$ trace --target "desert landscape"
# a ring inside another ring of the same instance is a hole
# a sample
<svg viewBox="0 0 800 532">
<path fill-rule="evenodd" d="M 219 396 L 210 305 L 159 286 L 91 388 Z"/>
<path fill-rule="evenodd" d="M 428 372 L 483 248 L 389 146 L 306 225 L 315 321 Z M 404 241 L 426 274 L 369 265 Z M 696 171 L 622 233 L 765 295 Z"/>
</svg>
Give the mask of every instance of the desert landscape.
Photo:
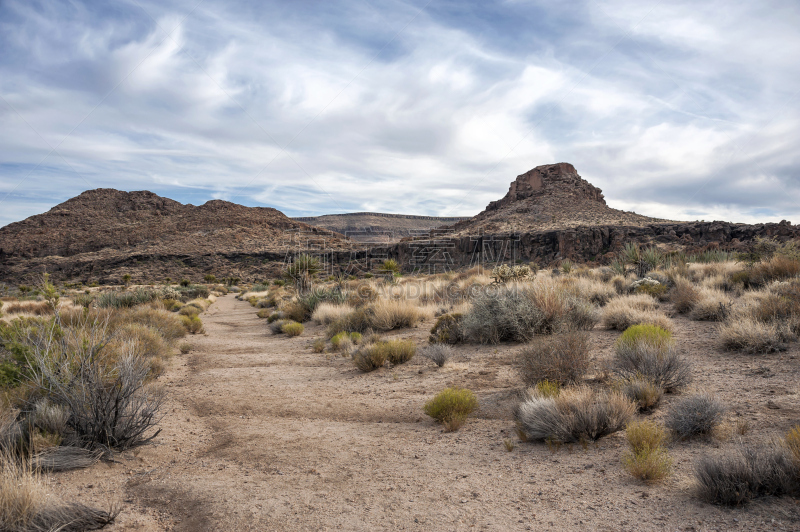
<svg viewBox="0 0 800 532">
<path fill-rule="evenodd" d="M 411 531 L 800 532 L 800 31 L 800 1 L 670 1 L 420 0 L 309 2 L 270 0 L 1 0 L 0 22 L 0 532 L 200 532 Z"/>
<path fill-rule="evenodd" d="M 43 215 L 1 228 L 4 280 L 0 324 L 3 409 L 0 442 L 3 452 L 3 528 L 9 530 L 551 530 L 797 530 L 800 525 L 800 375 L 800 247 L 792 224 L 714 224 L 713 230 L 698 229 L 698 223 L 656 220 L 607 208 L 600 190 L 581 179 L 570 164 L 539 166 L 514 180 L 507 196 L 474 218 L 372 248 L 338 233 L 290 220 L 277 211 L 255 211 L 225 203 L 188 207 L 144 192 L 89 191 Z M 244 236 L 229 249 L 189 247 L 195 233 Z M 330 248 L 293 241 L 283 251 L 274 244 L 281 229 L 299 230 Z M 116 204 L 79 233 L 70 226 L 84 208 L 102 214 L 97 198 Z M 419 242 L 449 252 L 447 263 L 428 253 L 420 263 L 408 249 Z M 187 250 L 181 265 L 156 256 L 169 248 Z M 82 268 L 110 256 L 119 269 Z M 551 216 L 570 212 L 576 223 L 560 227 Z M 462 244 L 470 235 L 480 236 L 477 256 Z M 222 211 L 199 227 L 195 211 Z M 525 225 L 523 232 L 488 233 L 488 229 Z M 250 224 L 260 231 L 242 234 L 239 227 Z M 532 244 L 548 238 L 554 247 Z M 534 208 L 541 216 L 524 218 Z"/>
</svg>

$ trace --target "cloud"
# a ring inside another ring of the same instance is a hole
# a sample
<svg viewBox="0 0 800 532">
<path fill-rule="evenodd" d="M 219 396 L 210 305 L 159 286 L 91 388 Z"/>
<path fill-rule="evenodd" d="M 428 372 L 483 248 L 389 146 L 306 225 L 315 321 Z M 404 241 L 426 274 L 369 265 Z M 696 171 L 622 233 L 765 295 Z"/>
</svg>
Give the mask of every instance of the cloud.
<svg viewBox="0 0 800 532">
<path fill-rule="evenodd" d="M 571 161 L 585 178 L 602 188 L 611 206 L 672 219 L 722 218 L 737 221 L 797 220 L 800 125 L 796 102 L 800 87 L 799 6 L 790 1 L 723 3 L 600 1 L 562 5 L 533 1 L 459 2 L 306 2 L 138 1 L 98 7 L 95 3 L 9 0 L 0 4 L 0 162 L 0 226 L 37 213 L 91 187 L 147 190 L 195 204 L 214 198 L 275 207 L 293 216 L 365 210 L 450 216 L 474 214 L 505 193 L 511 179 L 538 164 Z"/>
</svg>

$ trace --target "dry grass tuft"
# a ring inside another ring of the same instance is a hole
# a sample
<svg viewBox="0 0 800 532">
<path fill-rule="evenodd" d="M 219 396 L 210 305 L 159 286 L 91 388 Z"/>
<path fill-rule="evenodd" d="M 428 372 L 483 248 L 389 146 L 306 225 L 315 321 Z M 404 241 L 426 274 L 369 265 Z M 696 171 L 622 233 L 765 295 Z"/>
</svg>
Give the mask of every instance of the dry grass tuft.
<svg viewBox="0 0 800 532">
<path fill-rule="evenodd" d="M 318 305 L 312 315 L 312 320 L 317 323 L 323 325 L 329 325 L 335 321 L 340 319 L 350 313 L 352 309 L 346 305 L 342 305 L 325 302 Z"/>
<path fill-rule="evenodd" d="M 658 406 L 663 394 L 663 389 L 649 378 L 640 376 L 636 376 L 625 380 L 619 385 L 620 392 L 636 403 L 640 412 L 648 412 Z"/>
<path fill-rule="evenodd" d="M 737 315 L 729 318 L 725 323 L 721 324 L 718 330 L 720 341 L 725 349 L 732 350 L 739 350 L 753 354 L 768 353 L 786 349 L 786 342 L 793 336 L 783 323 L 764 323 L 745 315 Z"/>
<path fill-rule="evenodd" d="M 576 383 L 582 380 L 589 366 L 589 338 L 587 333 L 577 331 L 545 337 L 536 337 L 518 353 L 518 362 L 521 375 L 526 385 L 535 386 L 538 382 L 546 380 L 562 384 Z"/>
<path fill-rule="evenodd" d="M 755 498 L 765 496 L 780 496 L 797 492 L 798 467 L 784 447 L 776 444 L 756 447 L 741 447 L 736 454 L 702 458 L 695 466 L 695 476 L 697 493 L 700 498 L 711 503 L 732 506 L 739 506 L 748 502 Z"/>
<path fill-rule="evenodd" d="M 443 367 L 452 356 L 454 352 L 454 348 L 450 345 L 443 343 L 435 343 L 423 347 L 420 352 L 420 356 L 427 358 L 433 362 L 439 367 Z"/>
<path fill-rule="evenodd" d="M 677 276 L 674 280 L 674 286 L 670 294 L 670 298 L 676 309 L 679 313 L 686 313 L 691 312 L 700 299 L 700 294 L 696 287 L 687 279 Z"/>
<path fill-rule="evenodd" d="M 557 397 L 542 397 L 537 394 L 531 396 L 517 407 L 515 415 L 519 426 L 531 440 L 558 442 L 564 443 L 595 440 L 622 429 L 635 413 L 637 407 L 619 392 L 595 392 L 587 387 L 564 389 Z"/>
<path fill-rule="evenodd" d="M 387 331 L 402 328 L 413 327 L 425 319 L 432 316 L 429 310 L 416 306 L 412 303 L 404 300 L 379 300 L 370 306 L 371 314 L 370 322 L 371 328 L 381 331 Z"/>
<path fill-rule="evenodd" d="M 672 322 L 664 313 L 656 310 L 658 303 L 650 296 L 643 294 L 636 294 L 617 297 L 612 300 L 603 308 L 602 324 L 609 329 L 624 330 L 633 325 L 642 324 L 651 324 L 666 330 L 672 330 Z"/>
<path fill-rule="evenodd" d="M 19 462 L 10 456 L 5 455 L 0 458 L 0 530 L 14 532 L 78 531 L 99 529 L 113 521 L 119 512 L 113 509 L 109 511 L 99 510 L 75 503 L 58 503 L 47 497 L 44 481 L 28 462 Z"/>
</svg>

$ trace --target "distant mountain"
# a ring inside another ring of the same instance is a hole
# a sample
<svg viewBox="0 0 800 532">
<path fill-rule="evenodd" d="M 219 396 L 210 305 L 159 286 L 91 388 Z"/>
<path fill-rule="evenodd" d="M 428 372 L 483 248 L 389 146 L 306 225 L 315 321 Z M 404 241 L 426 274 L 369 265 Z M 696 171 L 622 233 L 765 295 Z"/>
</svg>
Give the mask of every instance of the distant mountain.
<svg viewBox="0 0 800 532">
<path fill-rule="evenodd" d="M 470 219 L 465 217 L 436 217 L 365 212 L 325 215 L 313 217 L 297 217 L 292 220 L 308 223 L 308 224 L 340 233 L 357 242 L 377 244 L 394 242 L 406 237 L 411 237 L 432 229 Z"/>
<path fill-rule="evenodd" d="M 144 280 L 160 279 L 164 276 L 191 276 L 197 280 L 203 273 L 224 274 L 242 270 L 246 262 L 274 261 L 285 255 L 286 249 L 302 246 L 343 250 L 352 246 L 342 235 L 290 219 L 276 209 L 244 206 L 220 200 L 210 201 L 200 206 L 186 205 L 148 191 L 126 192 L 113 189 L 97 189 L 87 191 L 56 206 L 47 212 L 0 228 L 0 278 L 20 278 L 46 269 L 57 277 L 68 278 L 76 277 L 110 279 L 124 271 Z M 255 272 L 267 270 L 260 266 Z"/>
</svg>

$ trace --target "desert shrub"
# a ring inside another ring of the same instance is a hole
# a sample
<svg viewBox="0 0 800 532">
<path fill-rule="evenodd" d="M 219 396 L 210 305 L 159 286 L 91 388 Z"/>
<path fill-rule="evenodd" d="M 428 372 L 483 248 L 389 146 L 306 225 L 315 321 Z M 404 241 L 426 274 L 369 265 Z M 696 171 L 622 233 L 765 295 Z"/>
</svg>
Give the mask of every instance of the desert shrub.
<svg viewBox="0 0 800 532">
<path fill-rule="evenodd" d="M 291 337 L 299 336 L 303 333 L 304 329 L 303 324 L 295 322 L 290 322 L 284 324 L 281 329 L 282 332 L 288 336 Z"/>
<path fill-rule="evenodd" d="M 255 307 L 259 309 L 266 309 L 270 307 L 274 307 L 275 305 L 275 301 L 274 299 L 262 298 L 263 299 L 258 299 L 256 302 Z"/>
<path fill-rule="evenodd" d="M 86 308 L 90 308 L 94 302 L 95 296 L 91 294 L 80 293 L 73 296 L 72 297 L 73 302 L 76 306 L 80 306 Z"/>
<path fill-rule="evenodd" d="M 619 274 L 614 276 L 610 279 L 609 283 L 615 290 L 617 294 L 625 294 L 628 292 L 629 284 L 630 284 L 623 274 Z"/>
<path fill-rule="evenodd" d="M 109 349 L 110 336 L 105 323 L 87 318 L 81 327 L 59 327 L 55 325 L 41 330 L 38 336 L 30 339 L 31 381 L 51 403 L 69 411 L 68 425 L 70 436 L 83 448 L 107 448 L 124 450 L 149 442 L 161 431 L 154 429 L 161 417 L 159 412 L 164 400 L 164 395 L 146 385 L 149 371 L 148 361 L 138 350 L 135 342 L 125 342 L 117 349 Z"/>
<path fill-rule="evenodd" d="M 385 364 L 388 354 L 388 350 L 382 347 L 379 342 L 363 345 L 352 354 L 352 359 L 357 368 L 364 372 L 370 372 L 378 369 Z"/>
<path fill-rule="evenodd" d="M 387 358 L 392 365 L 397 365 L 405 363 L 412 359 L 416 352 L 416 346 L 412 340 L 390 340 L 385 342 L 380 342 L 375 344 L 377 348 L 382 348 L 387 350 Z"/>
<path fill-rule="evenodd" d="M 287 324 L 292 322 L 292 320 L 286 319 L 279 319 L 269 324 L 270 331 L 274 334 L 279 334 L 283 333 L 283 326 Z"/>
<path fill-rule="evenodd" d="M 153 301 L 160 298 L 160 293 L 143 288 L 138 288 L 134 290 L 126 292 L 104 292 L 98 295 L 96 299 L 96 305 L 100 308 L 114 308 L 118 309 L 125 308 L 130 308 L 135 306 Z"/>
<path fill-rule="evenodd" d="M 202 322 L 198 316 L 194 315 L 195 316 L 180 316 L 182 323 L 188 333 L 195 334 L 204 332 L 204 330 Z"/>
<path fill-rule="evenodd" d="M 580 388 L 564 389 L 557 397 L 544 397 L 537 395 L 530 396 L 517 407 L 515 415 L 519 427 L 530 440 L 546 440 L 564 443 L 595 440 L 622 429 L 635 413 L 637 407 L 619 392 L 595 392 L 585 386 Z"/>
<path fill-rule="evenodd" d="M 466 338 L 479 343 L 498 343 L 502 341 L 529 341 L 536 334 L 544 331 L 548 324 L 546 315 L 522 290 L 514 287 L 508 288 L 504 287 L 497 290 L 482 293 L 473 300 L 473 306 L 464 316 L 461 323 L 461 328 Z"/>
<path fill-rule="evenodd" d="M 461 321 L 464 315 L 460 313 L 449 313 L 439 317 L 430 332 L 429 339 L 429 343 L 452 344 L 460 343 L 464 339 L 461 327 Z"/>
<path fill-rule="evenodd" d="M 633 325 L 642 324 L 648 324 L 655 325 L 667 330 L 672 328 L 671 321 L 663 313 L 656 310 L 658 304 L 652 297 L 642 294 L 620 296 L 610 301 L 603 309 L 602 323 L 605 327 L 611 329 L 624 330 Z"/>
<path fill-rule="evenodd" d="M 798 468 L 785 449 L 779 445 L 773 444 L 754 447 L 739 447 L 737 454 L 701 458 L 696 464 L 694 473 L 698 496 L 707 502 L 732 506 L 738 506 L 746 503 L 757 497 L 768 496 L 778 496 L 795 493 L 797 489 Z"/>
<path fill-rule="evenodd" d="M 201 285 L 191 285 L 186 286 L 172 287 L 173 290 L 179 294 L 179 299 L 182 301 L 189 301 L 197 299 L 204 299 L 208 298 L 210 294 L 210 290 L 208 287 Z"/>
<path fill-rule="evenodd" d="M 344 305 L 325 302 L 319 304 L 312 314 L 312 319 L 317 323 L 323 325 L 328 325 L 343 317 L 351 311 L 349 307 Z"/>
<path fill-rule="evenodd" d="M 472 391 L 463 388 L 454 387 L 444 389 L 424 405 L 424 411 L 427 415 L 444 424 L 447 431 L 450 432 L 457 430 L 462 426 L 466 419 L 472 412 L 478 408 L 478 402 L 476 397 Z"/>
<path fill-rule="evenodd" d="M 626 429 L 626 439 L 632 450 L 636 454 L 653 451 L 662 446 L 667 441 L 667 434 L 663 427 L 651 420 L 644 420 L 629 423 Z"/>
<path fill-rule="evenodd" d="M 397 260 L 393 259 L 386 259 L 381 266 L 380 270 L 382 273 L 396 275 L 400 273 L 401 269 L 400 265 Z"/>
<path fill-rule="evenodd" d="M 694 320 L 703 321 L 722 321 L 726 319 L 730 313 L 732 305 L 726 295 L 721 291 L 713 289 L 705 288 L 698 291 L 698 298 L 693 307 L 689 313 L 689 317 Z"/>
<path fill-rule="evenodd" d="M 157 331 L 147 326 L 136 323 L 127 323 L 116 329 L 113 334 L 113 342 L 117 343 L 122 342 L 132 343 L 135 347 L 136 353 L 147 358 L 154 357 L 164 357 L 169 355 L 170 350 L 163 338 Z"/>
<path fill-rule="evenodd" d="M 435 363 L 439 367 L 443 367 L 452 356 L 454 352 L 454 348 L 450 345 L 446 343 L 434 343 L 423 347 L 420 351 L 420 356 L 428 359 Z"/>
<path fill-rule="evenodd" d="M 691 381 L 691 366 L 689 362 L 678 354 L 674 346 L 670 333 L 663 329 L 650 325 L 645 324 L 630 327 L 618 340 L 615 346 L 615 356 L 612 363 L 613 370 L 617 375 L 626 380 L 645 378 L 666 391 L 671 391 L 687 386 Z"/>
<path fill-rule="evenodd" d="M 739 350 L 749 353 L 769 353 L 786 349 L 786 342 L 791 338 L 791 334 L 784 324 L 776 323 L 764 323 L 745 315 L 740 315 L 731 317 L 719 327 L 718 333 L 721 344 L 727 350 Z"/>
<path fill-rule="evenodd" d="M 268 323 L 272 323 L 277 320 L 283 319 L 286 317 L 283 311 L 276 311 L 276 312 L 272 312 L 267 318 Z"/>
<path fill-rule="evenodd" d="M 4 312 L 8 314 L 21 314 L 19 313 L 31 314 L 35 316 L 44 316 L 53 314 L 53 310 L 47 301 L 15 301 L 4 304 L 3 308 Z"/>
<path fill-rule="evenodd" d="M 336 320 L 329 325 L 326 332 L 329 339 L 340 332 L 357 332 L 364 333 L 372 329 L 371 310 L 363 308 L 356 308 L 344 316 Z"/>
<path fill-rule="evenodd" d="M 201 313 L 201 309 L 195 306 L 186 304 L 178 312 L 179 315 L 186 316 L 197 316 Z"/>
<path fill-rule="evenodd" d="M 261 308 L 256 314 L 258 318 L 269 318 L 273 313 L 270 309 L 266 308 Z"/>
<path fill-rule="evenodd" d="M 664 478 L 670 474 L 672 466 L 672 461 L 663 445 L 666 439 L 666 434 L 662 427 L 653 421 L 641 421 L 628 424 L 626 431 L 626 438 L 631 448 L 630 452 L 623 455 L 623 466 L 635 477 L 645 481 L 652 481 Z"/>
<path fill-rule="evenodd" d="M 307 320 L 311 315 L 307 308 L 299 301 L 295 300 L 290 302 L 283 306 L 282 311 L 286 319 L 300 323 Z"/>
<path fill-rule="evenodd" d="M 183 325 L 180 317 L 161 308 L 155 308 L 148 306 L 141 306 L 126 310 L 114 312 L 110 317 L 111 328 L 117 327 L 119 324 L 130 323 L 134 323 L 146 326 L 156 331 L 169 343 L 184 337 L 187 332 Z"/>
<path fill-rule="evenodd" d="M 631 452 L 623 455 L 623 464 L 631 475 L 646 482 L 650 482 L 666 478 L 672 472 L 672 460 L 666 449 L 660 447 L 651 451 L 639 453 Z"/>
<path fill-rule="evenodd" d="M 800 274 L 800 261 L 787 257 L 777 255 L 768 260 L 758 263 L 753 266 L 749 273 L 749 286 L 760 287 L 775 281 L 780 281 L 794 277 Z"/>
<path fill-rule="evenodd" d="M 420 308 L 409 302 L 404 300 L 380 300 L 370 306 L 371 313 L 370 318 L 371 328 L 381 331 L 387 331 L 400 328 L 412 327 L 425 318 L 425 314 Z"/>
<path fill-rule="evenodd" d="M 708 394 L 696 394 L 682 399 L 672 406 L 666 417 L 665 422 L 666 427 L 673 431 L 680 438 L 685 439 L 693 436 L 710 434 L 721 421 L 726 409 L 722 402 Z"/>
<path fill-rule="evenodd" d="M 320 353 L 324 352 L 326 344 L 325 340 L 320 338 L 318 338 L 313 342 L 312 346 L 312 350 L 316 353 Z"/>
<path fill-rule="evenodd" d="M 181 343 L 178 347 L 181 354 L 188 354 L 193 348 L 192 344 L 186 343 Z"/>
<path fill-rule="evenodd" d="M 343 331 L 333 336 L 331 340 L 332 347 L 334 351 L 341 351 L 346 353 L 350 351 L 353 345 L 352 340 L 347 332 Z"/>
<path fill-rule="evenodd" d="M 632 283 L 631 288 L 636 294 L 645 294 L 662 301 L 665 297 L 667 292 L 667 286 L 656 280 L 649 277 L 646 277 Z"/>
<path fill-rule="evenodd" d="M 646 412 L 651 410 L 658 405 L 662 397 L 663 389 L 649 378 L 642 376 L 634 376 L 622 381 L 619 386 L 621 393 L 636 403 L 640 412 Z"/>
<path fill-rule="evenodd" d="M 583 377 L 589 366 L 589 338 L 587 333 L 577 331 L 561 334 L 557 334 L 550 337 L 536 337 L 518 353 L 518 362 L 523 381 L 531 387 L 540 381 L 547 380 L 563 384 L 579 382 Z"/>
<path fill-rule="evenodd" d="M 691 311 L 700 299 L 700 295 L 698 289 L 688 280 L 677 276 L 674 281 L 674 286 L 670 294 L 670 300 L 674 305 L 677 312 L 683 313 L 687 313 Z"/>
<path fill-rule="evenodd" d="M 363 336 L 361 333 L 357 332 L 351 332 L 350 331 L 349 336 L 352 342 L 357 345 L 361 344 L 363 341 Z"/>
</svg>

